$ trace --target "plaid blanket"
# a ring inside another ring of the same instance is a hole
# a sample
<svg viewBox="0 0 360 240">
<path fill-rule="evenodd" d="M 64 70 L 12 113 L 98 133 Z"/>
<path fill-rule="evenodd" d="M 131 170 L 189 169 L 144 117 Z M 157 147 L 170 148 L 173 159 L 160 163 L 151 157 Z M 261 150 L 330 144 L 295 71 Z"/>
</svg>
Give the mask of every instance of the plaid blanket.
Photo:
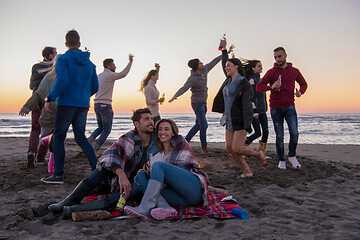
<svg viewBox="0 0 360 240">
<path fill-rule="evenodd" d="M 239 218 L 231 214 L 232 208 L 237 208 L 241 209 L 239 205 L 232 201 L 227 201 L 221 202 L 222 199 L 229 196 L 229 195 L 221 193 L 215 193 L 209 192 L 209 206 L 205 207 L 204 206 L 194 207 L 173 207 L 178 211 L 177 215 L 168 219 L 196 218 L 201 217 L 208 217 L 224 219 L 229 218 Z M 104 195 L 91 195 L 86 198 L 86 202 L 94 201 L 95 200 L 104 197 Z M 123 215 L 124 214 L 114 209 L 111 209 L 112 216 L 115 217 Z M 134 205 L 133 203 L 128 203 L 128 205 Z"/>
</svg>

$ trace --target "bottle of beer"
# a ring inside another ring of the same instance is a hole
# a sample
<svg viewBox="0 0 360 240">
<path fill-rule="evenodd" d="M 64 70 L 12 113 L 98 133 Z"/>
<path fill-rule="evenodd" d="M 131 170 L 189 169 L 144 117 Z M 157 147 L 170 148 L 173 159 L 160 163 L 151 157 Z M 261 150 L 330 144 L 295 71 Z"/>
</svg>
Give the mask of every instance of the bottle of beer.
<svg viewBox="0 0 360 240">
<path fill-rule="evenodd" d="M 123 192 L 120 196 L 119 200 L 116 206 L 116 210 L 121 211 L 122 211 L 124 207 L 126 202 L 125 193 Z"/>
<path fill-rule="evenodd" d="M 164 92 L 161 98 L 165 98 L 165 94 Z M 163 102 L 160 102 L 160 105 L 163 105 Z"/>
<path fill-rule="evenodd" d="M 222 47 L 220 43 L 218 49 L 218 50 L 222 51 Z M 223 35 L 223 40 L 220 41 L 223 42 L 226 37 L 226 34 Z"/>
</svg>

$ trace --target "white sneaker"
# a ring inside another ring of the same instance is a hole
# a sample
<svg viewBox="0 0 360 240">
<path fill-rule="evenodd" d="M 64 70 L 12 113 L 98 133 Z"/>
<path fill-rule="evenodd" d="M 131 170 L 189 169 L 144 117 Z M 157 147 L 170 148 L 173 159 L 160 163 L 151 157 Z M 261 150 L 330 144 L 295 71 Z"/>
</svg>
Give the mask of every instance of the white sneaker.
<svg viewBox="0 0 360 240">
<path fill-rule="evenodd" d="M 289 162 L 291 163 L 294 168 L 301 168 L 301 165 L 298 161 L 296 157 L 296 156 L 292 157 L 288 157 Z"/>
<path fill-rule="evenodd" d="M 278 166 L 279 169 L 286 169 L 286 162 L 284 161 L 279 161 Z"/>
</svg>

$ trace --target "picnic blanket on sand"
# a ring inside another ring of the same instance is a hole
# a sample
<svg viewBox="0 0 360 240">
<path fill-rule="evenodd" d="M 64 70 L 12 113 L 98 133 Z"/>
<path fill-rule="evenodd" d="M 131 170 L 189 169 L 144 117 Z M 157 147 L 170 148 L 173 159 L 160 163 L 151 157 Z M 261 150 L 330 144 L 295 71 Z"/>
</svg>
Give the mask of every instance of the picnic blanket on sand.
<svg viewBox="0 0 360 240">
<path fill-rule="evenodd" d="M 225 201 L 221 202 L 225 197 L 229 197 L 229 195 L 222 193 L 215 193 L 209 192 L 209 207 L 198 206 L 200 207 L 173 207 L 179 212 L 176 216 L 168 218 L 169 219 L 195 218 L 202 217 L 208 217 L 224 219 L 229 218 L 239 218 L 231 214 L 231 210 L 234 208 L 238 208 L 241 209 L 239 205 L 235 202 L 230 200 L 231 201 Z M 90 202 L 103 197 L 106 195 L 90 195 L 86 198 L 86 202 Z M 117 217 L 125 214 L 115 209 L 110 209 L 112 217 Z"/>
</svg>

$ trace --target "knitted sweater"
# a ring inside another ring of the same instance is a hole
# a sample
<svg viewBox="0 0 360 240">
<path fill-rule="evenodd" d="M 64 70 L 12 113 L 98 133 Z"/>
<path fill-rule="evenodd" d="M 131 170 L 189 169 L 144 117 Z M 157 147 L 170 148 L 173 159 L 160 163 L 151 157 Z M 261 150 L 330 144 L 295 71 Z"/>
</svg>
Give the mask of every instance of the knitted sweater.
<svg viewBox="0 0 360 240">
<path fill-rule="evenodd" d="M 113 90 L 115 81 L 119 79 L 124 78 L 129 72 L 131 68 L 133 62 L 129 62 L 127 66 L 124 69 L 124 70 L 118 73 L 112 71 L 106 68 L 105 68 L 103 72 L 98 75 L 99 87 L 98 91 L 96 94 L 94 101 L 95 104 L 99 103 L 106 104 L 111 104 L 112 100 Z"/>
<path fill-rule="evenodd" d="M 159 92 L 156 87 L 155 82 L 151 80 L 150 79 L 144 90 L 144 93 L 147 107 L 150 109 L 153 117 L 159 116 L 159 104 L 157 101 L 159 98 Z"/>
<path fill-rule="evenodd" d="M 221 56 L 218 56 L 209 63 L 204 66 L 204 68 L 201 73 L 198 73 L 191 71 L 191 74 L 184 85 L 177 91 L 175 95 L 178 97 L 185 93 L 190 87 L 191 93 L 191 102 L 196 103 L 202 102 L 206 103 L 208 95 L 207 78 L 207 76 L 210 70 L 221 60 Z"/>
</svg>

